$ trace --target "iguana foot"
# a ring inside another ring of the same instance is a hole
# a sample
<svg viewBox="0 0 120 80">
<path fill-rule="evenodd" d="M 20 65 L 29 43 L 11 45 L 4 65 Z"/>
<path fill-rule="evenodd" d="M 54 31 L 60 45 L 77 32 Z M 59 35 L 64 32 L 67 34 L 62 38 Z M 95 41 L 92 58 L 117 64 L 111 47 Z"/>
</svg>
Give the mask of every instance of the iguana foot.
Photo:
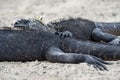
<svg viewBox="0 0 120 80">
<path fill-rule="evenodd" d="M 93 65 L 93 67 L 97 70 L 103 70 L 101 71 L 105 70 L 108 71 L 107 66 L 106 68 L 105 63 L 106 65 L 110 65 L 111 63 L 106 62 L 103 60 L 94 56 L 90 55 L 85 55 L 85 62 L 89 64 L 87 65 Z"/>
<path fill-rule="evenodd" d="M 72 37 L 74 35 L 69 31 L 64 31 L 62 32 L 55 32 L 55 34 L 60 36 L 62 38 L 68 37 Z"/>
<path fill-rule="evenodd" d="M 120 36 L 118 36 L 118 37 L 107 43 L 114 45 L 120 45 Z"/>
</svg>

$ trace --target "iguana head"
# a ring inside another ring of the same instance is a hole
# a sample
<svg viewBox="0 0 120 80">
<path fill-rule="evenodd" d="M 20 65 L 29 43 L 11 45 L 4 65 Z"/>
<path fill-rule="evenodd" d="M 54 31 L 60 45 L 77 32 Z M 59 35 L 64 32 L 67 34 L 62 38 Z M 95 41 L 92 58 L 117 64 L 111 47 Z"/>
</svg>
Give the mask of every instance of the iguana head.
<svg viewBox="0 0 120 80">
<path fill-rule="evenodd" d="M 15 28 L 20 28 L 21 29 L 22 28 L 24 30 L 28 29 L 37 30 L 41 30 L 46 31 L 50 29 L 50 28 L 43 23 L 39 20 L 35 19 L 19 19 L 21 20 L 17 20 L 14 25 Z"/>
<path fill-rule="evenodd" d="M 14 27 L 17 28 L 24 29 L 24 30 L 29 28 L 29 25 L 30 21 L 26 19 L 20 19 L 22 20 L 18 20 L 14 23 Z"/>
</svg>

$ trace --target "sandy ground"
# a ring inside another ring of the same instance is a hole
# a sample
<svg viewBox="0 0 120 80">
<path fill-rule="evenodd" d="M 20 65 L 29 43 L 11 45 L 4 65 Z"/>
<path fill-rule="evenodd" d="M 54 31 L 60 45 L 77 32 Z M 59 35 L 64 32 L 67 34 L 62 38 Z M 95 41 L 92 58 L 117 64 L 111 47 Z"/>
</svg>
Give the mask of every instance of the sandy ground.
<svg viewBox="0 0 120 80">
<path fill-rule="evenodd" d="M 120 0 L 0 0 L 0 27 L 7 26 L 12 26 L 15 20 L 22 18 L 32 18 L 41 17 L 43 18 L 43 22 L 46 23 L 52 20 L 61 19 L 59 18 L 77 17 L 81 17 L 95 21 L 110 22 L 116 22 L 114 21 L 120 22 Z M 50 63 L 46 61 L 41 62 L 35 61 L 33 62 L 28 62 L 24 63 L 18 62 L 0 62 L 0 80 L 120 80 L 120 61 L 113 61 L 114 64 L 109 66 L 107 66 L 109 70 L 110 71 L 96 71 L 93 67 L 89 67 L 88 65 L 84 63 L 78 64 L 64 64 L 54 63 Z"/>
</svg>

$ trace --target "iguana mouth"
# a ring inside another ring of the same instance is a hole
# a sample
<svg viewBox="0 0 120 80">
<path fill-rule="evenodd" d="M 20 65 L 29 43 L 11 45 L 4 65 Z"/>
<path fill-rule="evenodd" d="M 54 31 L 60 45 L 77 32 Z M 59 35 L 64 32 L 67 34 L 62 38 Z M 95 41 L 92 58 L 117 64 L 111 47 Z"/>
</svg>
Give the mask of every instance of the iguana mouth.
<svg viewBox="0 0 120 80">
<path fill-rule="evenodd" d="M 20 24 L 22 25 L 16 25 L 14 26 L 18 29 L 23 29 L 24 30 L 29 28 L 29 26 L 24 25 Z"/>
<path fill-rule="evenodd" d="M 24 30 L 24 28 L 20 27 L 0 27 L 0 30 Z"/>
</svg>

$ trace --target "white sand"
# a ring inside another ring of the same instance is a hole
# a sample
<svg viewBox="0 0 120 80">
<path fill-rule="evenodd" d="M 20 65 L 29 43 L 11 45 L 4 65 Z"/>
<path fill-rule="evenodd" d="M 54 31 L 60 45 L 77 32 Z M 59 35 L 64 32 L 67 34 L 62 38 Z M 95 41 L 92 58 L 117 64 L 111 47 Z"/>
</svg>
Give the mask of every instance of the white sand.
<svg viewBox="0 0 120 80">
<path fill-rule="evenodd" d="M 29 18 L 42 17 L 44 22 L 46 23 L 52 20 L 61 19 L 59 18 L 77 17 L 81 17 L 95 21 L 110 22 L 116 22 L 114 21 L 120 22 L 120 0 L 0 0 L 0 27 L 5 26 L 12 26 L 11 22 L 12 23 L 18 19 L 23 18 Z M 40 62 L 36 61 L 34 62 L 28 62 L 24 63 L 18 62 L 0 62 L 0 80 L 120 80 L 120 61 L 113 61 L 114 64 L 113 65 L 107 66 L 109 70 L 110 71 L 96 71 L 93 67 L 89 67 L 88 65 L 84 63 L 78 64 L 63 64 L 44 62 Z"/>
</svg>

